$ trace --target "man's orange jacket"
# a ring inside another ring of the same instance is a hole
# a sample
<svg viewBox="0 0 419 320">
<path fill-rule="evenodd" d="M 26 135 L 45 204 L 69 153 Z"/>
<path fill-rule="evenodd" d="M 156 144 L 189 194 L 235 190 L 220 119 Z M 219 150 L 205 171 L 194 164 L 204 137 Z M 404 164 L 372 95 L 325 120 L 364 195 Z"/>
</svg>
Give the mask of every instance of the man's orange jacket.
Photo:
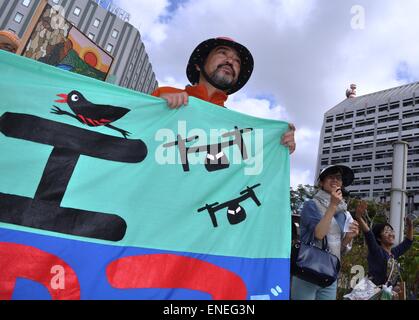
<svg viewBox="0 0 419 320">
<path fill-rule="evenodd" d="M 165 93 L 178 93 L 185 92 L 189 95 L 214 104 L 224 107 L 224 104 L 228 97 L 226 94 L 220 91 L 215 92 L 210 98 L 206 88 L 204 85 L 197 85 L 193 86 L 186 86 L 184 90 L 172 87 L 160 87 L 155 90 L 151 95 L 158 97 Z"/>
</svg>

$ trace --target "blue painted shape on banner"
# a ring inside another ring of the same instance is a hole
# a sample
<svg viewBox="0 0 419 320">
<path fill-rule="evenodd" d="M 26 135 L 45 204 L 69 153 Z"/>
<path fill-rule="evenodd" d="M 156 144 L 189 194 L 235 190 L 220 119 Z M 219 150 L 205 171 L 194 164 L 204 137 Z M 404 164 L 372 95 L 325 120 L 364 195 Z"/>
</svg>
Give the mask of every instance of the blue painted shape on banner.
<svg viewBox="0 0 419 320">
<path fill-rule="evenodd" d="M 47 289 L 42 285 L 34 281 L 22 278 L 17 278 L 15 288 L 13 293 L 12 300 L 51 300 L 51 297 Z"/>
<path fill-rule="evenodd" d="M 113 288 L 109 283 L 106 276 L 106 267 L 112 262 L 124 257 L 151 254 L 158 254 L 167 253 L 199 259 L 229 270 L 241 277 L 247 287 L 247 299 L 252 299 L 252 296 L 270 295 L 270 299 L 288 299 L 289 283 L 289 259 L 248 259 L 210 255 L 202 255 L 183 252 L 172 252 L 160 250 L 126 247 L 119 247 L 59 238 L 0 228 L 0 241 L 32 246 L 57 256 L 69 264 L 77 275 L 81 290 L 81 299 L 118 299 L 128 300 L 133 299 L 182 300 L 194 299 L 205 300 L 210 299 L 210 295 L 201 291 L 184 289 L 179 288 L 175 289 L 150 288 L 144 289 L 121 289 Z M 15 288 L 13 299 L 37 298 L 42 299 L 50 296 L 47 291 L 39 289 L 39 284 L 26 281 L 21 283 Z M 275 296 L 271 293 L 271 289 L 279 285 L 283 290 L 282 294 Z M 254 273 L 260 274 L 262 269 L 264 273 L 262 278 L 255 282 L 253 278 Z M 29 295 L 30 289 L 35 290 Z"/>
</svg>

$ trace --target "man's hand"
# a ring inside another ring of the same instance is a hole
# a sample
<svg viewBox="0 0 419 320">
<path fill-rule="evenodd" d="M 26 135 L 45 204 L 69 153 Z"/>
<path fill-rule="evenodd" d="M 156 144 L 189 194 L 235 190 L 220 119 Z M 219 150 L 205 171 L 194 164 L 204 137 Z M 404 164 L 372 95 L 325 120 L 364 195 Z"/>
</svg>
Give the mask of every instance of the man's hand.
<svg viewBox="0 0 419 320">
<path fill-rule="evenodd" d="M 169 108 L 172 109 L 177 109 L 181 107 L 182 105 L 186 106 L 188 103 L 188 94 L 185 92 L 181 92 L 179 93 L 164 93 L 160 95 L 160 98 L 162 98 L 166 100 Z"/>
<path fill-rule="evenodd" d="M 294 125 L 290 123 L 289 126 L 289 131 L 288 131 L 282 136 L 281 143 L 282 144 L 287 147 L 289 148 L 289 151 L 291 155 L 295 150 L 296 148 L 295 136 L 294 138 L 295 131 L 296 129 Z"/>
</svg>

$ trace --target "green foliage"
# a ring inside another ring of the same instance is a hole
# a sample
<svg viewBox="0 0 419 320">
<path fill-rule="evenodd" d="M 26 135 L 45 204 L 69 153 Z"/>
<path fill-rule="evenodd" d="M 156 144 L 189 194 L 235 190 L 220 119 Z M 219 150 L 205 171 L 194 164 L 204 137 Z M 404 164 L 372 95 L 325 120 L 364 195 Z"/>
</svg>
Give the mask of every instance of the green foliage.
<svg viewBox="0 0 419 320">
<path fill-rule="evenodd" d="M 403 280 L 406 282 L 406 291 L 408 295 L 411 291 L 415 296 L 418 300 L 419 292 L 419 234 L 414 234 L 414 241 L 412 246 L 408 252 L 397 260 L 401 263 L 401 271 Z"/>
<path fill-rule="evenodd" d="M 301 184 L 297 186 L 296 190 L 291 189 L 290 187 L 291 205 L 291 209 L 293 213 L 299 213 L 305 201 L 312 198 L 312 197 L 316 191 L 316 187 L 307 184 L 305 185 L 301 185 Z"/>
</svg>

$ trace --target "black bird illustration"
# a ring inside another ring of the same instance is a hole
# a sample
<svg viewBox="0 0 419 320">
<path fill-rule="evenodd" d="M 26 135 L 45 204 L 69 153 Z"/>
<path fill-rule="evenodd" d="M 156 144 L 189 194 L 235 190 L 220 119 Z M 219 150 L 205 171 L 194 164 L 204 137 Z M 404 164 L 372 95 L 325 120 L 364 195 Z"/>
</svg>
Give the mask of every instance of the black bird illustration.
<svg viewBox="0 0 419 320">
<path fill-rule="evenodd" d="M 51 113 L 59 115 L 68 115 L 91 127 L 104 126 L 119 132 L 126 138 L 131 134 L 129 132 L 111 125 L 111 123 L 121 118 L 131 110 L 126 108 L 108 105 L 98 105 L 88 101 L 80 92 L 74 90 L 67 94 L 57 94 L 62 99 L 54 101 L 60 103 L 67 103 L 70 108 L 74 113 L 74 114 L 65 111 L 54 105 L 52 109 Z"/>
</svg>

